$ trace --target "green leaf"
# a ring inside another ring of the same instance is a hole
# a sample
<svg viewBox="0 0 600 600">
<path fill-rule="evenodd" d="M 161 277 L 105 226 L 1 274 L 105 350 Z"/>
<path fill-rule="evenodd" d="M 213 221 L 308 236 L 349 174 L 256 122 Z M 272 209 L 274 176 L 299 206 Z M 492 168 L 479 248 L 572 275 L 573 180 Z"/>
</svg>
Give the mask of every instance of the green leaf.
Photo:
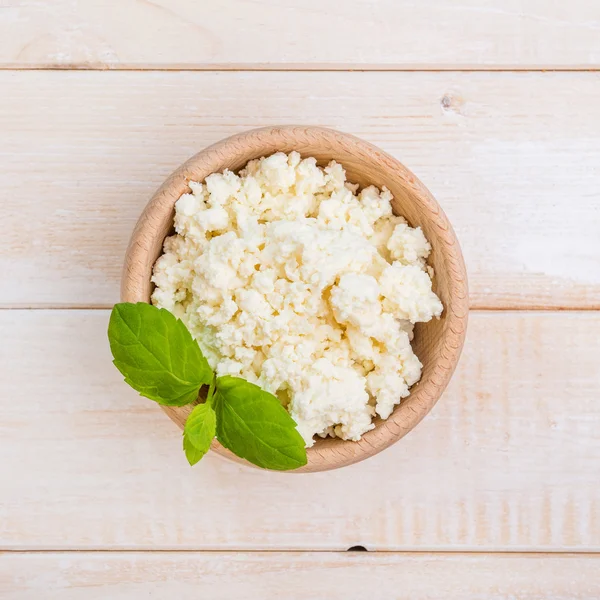
<svg viewBox="0 0 600 600">
<path fill-rule="evenodd" d="M 239 378 L 228 376 L 218 378 L 214 404 L 217 417 L 217 438 L 221 444 L 239 456 L 260 467 L 277 470 L 286 470 L 298 468 L 306 464 L 307 460 L 304 440 L 296 429 L 296 424 L 289 414 L 276 397 L 257 386 Z"/>
<path fill-rule="evenodd" d="M 143 396 L 165 405 L 180 406 L 187 404 L 197 399 L 200 387 L 211 382 L 213 374 L 198 345 L 182 322 L 168 311 L 145 303 L 120 303 L 113 306 L 108 329 L 108 335 L 115 366 L 124 376 L 126 382 Z"/>
<path fill-rule="evenodd" d="M 183 445 L 186 456 L 190 465 L 194 465 L 206 454 L 215 435 L 216 429 L 216 416 L 212 406 L 205 404 L 198 404 L 187 418 L 184 429 Z"/>
</svg>

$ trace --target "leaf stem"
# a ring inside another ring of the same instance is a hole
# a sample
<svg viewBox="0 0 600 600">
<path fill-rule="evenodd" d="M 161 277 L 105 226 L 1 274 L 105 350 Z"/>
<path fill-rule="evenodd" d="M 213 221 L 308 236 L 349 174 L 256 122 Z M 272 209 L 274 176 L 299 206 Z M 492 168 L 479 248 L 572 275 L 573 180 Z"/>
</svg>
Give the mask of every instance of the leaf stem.
<svg viewBox="0 0 600 600">
<path fill-rule="evenodd" d="M 214 375 L 210 384 L 206 399 L 206 404 L 210 406 L 211 404 L 212 406 L 212 400 L 213 400 L 216 382 L 216 375 Z"/>
</svg>

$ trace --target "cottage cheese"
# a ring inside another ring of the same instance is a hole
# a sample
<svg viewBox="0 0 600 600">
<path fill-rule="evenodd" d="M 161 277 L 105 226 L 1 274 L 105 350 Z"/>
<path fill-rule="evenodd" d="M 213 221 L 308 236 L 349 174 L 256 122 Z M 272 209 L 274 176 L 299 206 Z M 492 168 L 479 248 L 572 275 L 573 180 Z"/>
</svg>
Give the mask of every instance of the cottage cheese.
<svg viewBox="0 0 600 600">
<path fill-rule="evenodd" d="M 165 240 L 164 253 L 154 266 L 152 303 L 176 314 L 187 326 L 218 376 L 229 375 L 242 377 L 277 395 L 295 420 L 308 447 L 316 435 L 356 440 L 373 426 L 374 415 L 386 419 L 420 376 L 422 366 L 410 347 L 414 323 L 440 316 L 443 306 L 434 292 L 426 261 L 431 249 L 420 228 L 411 228 L 402 217 L 392 215 L 390 191 L 371 186 L 359 191 L 358 186 L 347 182 L 343 167 L 334 162 L 321 169 L 314 158 L 302 158 L 294 151 L 252 161 L 237 175 L 229 171 L 208 176 L 204 183 L 189 182 L 191 191 L 176 202 L 175 227 L 177 234 Z"/>
</svg>

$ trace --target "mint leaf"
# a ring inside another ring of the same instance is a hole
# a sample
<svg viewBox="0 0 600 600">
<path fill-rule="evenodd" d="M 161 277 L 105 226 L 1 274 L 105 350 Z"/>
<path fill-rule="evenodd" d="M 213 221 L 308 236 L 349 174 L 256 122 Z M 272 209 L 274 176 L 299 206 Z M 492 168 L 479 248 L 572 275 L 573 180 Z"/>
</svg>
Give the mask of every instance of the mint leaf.
<svg viewBox="0 0 600 600">
<path fill-rule="evenodd" d="M 198 404 L 188 417 L 184 428 L 183 447 L 187 458 L 190 465 L 194 465 L 206 454 L 215 435 L 216 429 L 216 417 L 215 412 L 210 404 Z"/>
<path fill-rule="evenodd" d="M 298 468 L 306 464 L 307 460 L 304 440 L 298 432 L 294 421 L 276 397 L 257 386 L 239 378 L 228 376 L 218 378 L 214 403 L 217 419 L 217 438 L 221 444 L 239 456 L 260 467 L 277 470 L 286 470 Z"/>
<path fill-rule="evenodd" d="M 111 313 L 108 331 L 108 335 L 115 366 L 124 376 L 127 383 L 142 395 L 164 405 L 181 406 L 196 400 L 201 386 L 211 382 L 213 374 L 198 345 L 182 322 L 168 311 L 145 303 L 121 303 L 115 305 Z"/>
</svg>

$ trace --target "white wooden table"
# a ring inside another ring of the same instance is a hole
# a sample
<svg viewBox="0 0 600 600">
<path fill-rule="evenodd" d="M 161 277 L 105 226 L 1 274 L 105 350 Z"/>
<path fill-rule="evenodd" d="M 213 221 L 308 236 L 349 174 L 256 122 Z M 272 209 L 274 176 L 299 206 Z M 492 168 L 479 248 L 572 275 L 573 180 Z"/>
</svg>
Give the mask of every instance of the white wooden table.
<svg viewBox="0 0 600 600">
<path fill-rule="evenodd" d="M 600 3 L 595 0 L 344 0 L 118 0 L 0 0 L 0 355 L 0 596 L 1 600 L 162 598 L 329 599 L 597 599 L 600 595 L 600 97 Z M 461 239 L 470 277 L 472 315 L 465 350 L 453 382 L 430 416 L 407 438 L 375 458 L 343 470 L 304 476 L 258 472 L 210 455 L 192 470 L 184 461 L 176 428 L 154 405 L 127 388 L 111 364 L 106 337 L 108 310 L 117 299 L 122 257 L 135 220 L 154 189 L 183 159 L 227 135 L 256 126 L 285 123 L 320 124 L 353 133 L 391 152 L 420 176 L 445 208 Z M 344 552 L 359 544 L 371 552 Z"/>
</svg>

